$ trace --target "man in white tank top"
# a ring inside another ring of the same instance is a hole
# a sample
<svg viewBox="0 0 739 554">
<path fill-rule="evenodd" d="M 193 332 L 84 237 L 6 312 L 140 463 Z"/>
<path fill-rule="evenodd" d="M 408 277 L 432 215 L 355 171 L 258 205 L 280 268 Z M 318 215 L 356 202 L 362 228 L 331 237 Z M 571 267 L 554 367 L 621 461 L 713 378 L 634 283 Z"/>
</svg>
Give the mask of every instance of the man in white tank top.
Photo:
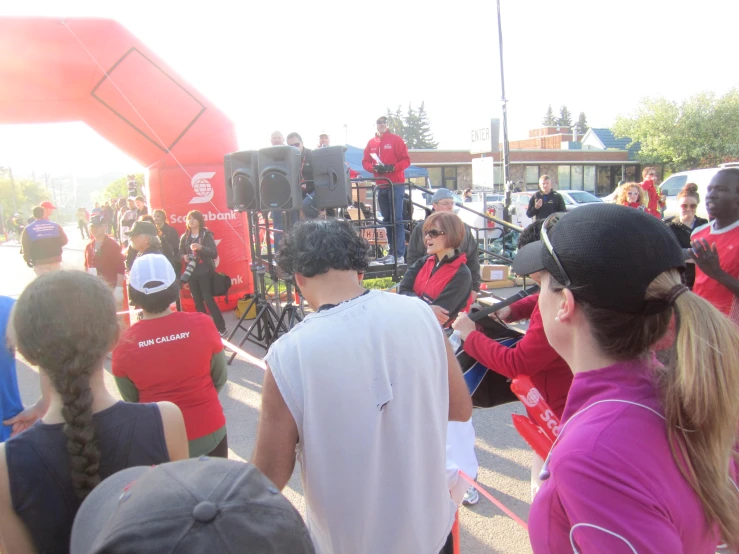
<svg viewBox="0 0 739 554">
<path fill-rule="evenodd" d="M 268 367 L 263 386 L 261 415 L 253 461 L 281 490 L 288 482 L 298 456 L 307 508 L 307 523 L 318 554 L 430 554 L 451 551 L 451 531 L 456 507 L 450 496 L 445 469 L 447 421 L 469 421 L 472 409 L 469 394 L 455 358 L 431 309 L 416 298 L 363 289 L 360 282 L 368 264 L 368 246 L 349 223 L 332 220 L 303 221 L 284 239 L 277 259 L 280 269 L 291 275 L 315 312 L 272 345 L 266 357 Z"/>
</svg>

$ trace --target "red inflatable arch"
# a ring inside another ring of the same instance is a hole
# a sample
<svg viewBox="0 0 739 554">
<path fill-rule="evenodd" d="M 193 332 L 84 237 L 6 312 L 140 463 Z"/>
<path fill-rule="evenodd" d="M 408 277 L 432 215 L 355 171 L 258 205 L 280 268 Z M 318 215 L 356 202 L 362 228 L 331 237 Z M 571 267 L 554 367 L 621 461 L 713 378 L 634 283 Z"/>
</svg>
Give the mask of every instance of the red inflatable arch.
<svg viewBox="0 0 739 554">
<path fill-rule="evenodd" d="M 150 206 L 164 208 L 172 225 L 181 233 L 185 231 L 184 215 L 193 208 L 202 211 L 219 244 L 219 269 L 233 278 L 232 299 L 253 290 L 249 268 L 249 248 L 242 215 L 226 209 L 223 155 L 237 149 L 234 126 L 227 116 L 199 93 L 121 25 L 115 21 L 98 19 L 0 18 L 0 123 L 40 123 L 82 121 L 148 169 L 146 188 Z"/>
</svg>

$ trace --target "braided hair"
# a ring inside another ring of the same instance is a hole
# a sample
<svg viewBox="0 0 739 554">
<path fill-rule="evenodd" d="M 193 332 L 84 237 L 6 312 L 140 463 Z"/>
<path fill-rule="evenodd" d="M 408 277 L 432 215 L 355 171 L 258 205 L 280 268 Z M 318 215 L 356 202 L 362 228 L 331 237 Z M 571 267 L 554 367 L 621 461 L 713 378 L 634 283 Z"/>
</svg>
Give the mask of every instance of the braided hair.
<svg viewBox="0 0 739 554">
<path fill-rule="evenodd" d="M 92 409 L 93 397 L 90 385 L 90 375 L 100 368 L 105 355 L 114 345 L 118 335 L 114 298 L 110 289 L 97 277 L 78 271 L 59 271 L 40 276 L 28 286 L 17 301 L 13 322 L 18 351 L 32 364 L 38 366 L 48 377 L 62 401 L 63 430 L 66 435 L 70 474 L 75 493 L 81 502 L 100 481 L 100 452 L 96 441 Z"/>
</svg>

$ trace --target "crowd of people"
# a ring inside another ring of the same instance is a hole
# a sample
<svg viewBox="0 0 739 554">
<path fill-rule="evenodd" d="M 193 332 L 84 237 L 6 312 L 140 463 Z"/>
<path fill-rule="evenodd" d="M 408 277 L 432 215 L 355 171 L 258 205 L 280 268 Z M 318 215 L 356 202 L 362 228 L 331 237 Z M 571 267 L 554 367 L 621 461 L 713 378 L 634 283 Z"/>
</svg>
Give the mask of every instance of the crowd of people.
<svg viewBox="0 0 739 554">
<path fill-rule="evenodd" d="M 38 275 L 16 302 L 0 297 L 0 329 L 7 338 L 0 353 L 0 406 L 5 424 L 0 445 L 0 549 L 4 552 L 155 552 L 182 540 L 187 552 L 228 549 L 239 537 L 271 552 L 452 553 L 455 546 L 451 530 L 459 503 L 477 501 L 474 489 L 459 485 L 457 468 L 470 462 L 476 472 L 471 395 L 448 337 L 454 332 L 462 339 L 461 350 L 508 381 L 527 375 L 562 425 L 548 456 L 533 455 L 529 533 L 534 552 L 714 552 L 720 542 L 739 548 L 736 435 L 739 422 L 739 240 L 739 169 L 723 169 L 711 180 L 705 200 L 710 222 L 697 218 L 698 189 L 690 183 L 678 194 L 679 215 L 662 221 L 654 168 L 645 168 L 643 183 L 623 183 L 614 204 L 598 203 L 566 213 L 562 197 L 544 175 L 526 213 L 536 220 L 521 234 L 512 270 L 535 281 L 541 290 L 491 315 L 501 326 L 528 319 L 528 331 L 512 346 L 501 343 L 468 316 L 482 284 L 476 239 L 454 211 L 453 195 L 444 188 L 434 193 L 432 213 L 414 229 L 407 244 L 400 218 L 407 150 L 382 117 L 362 162 L 379 180 L 378 203 L 387 224 L 390 251 L 383 263 L 409 262 L 396 294 L 366 289 L 362 282 L 370 264 L 370 247 L 352 223 L 334 218 L 306 218 L 282 236 L 276 258 L 278 272 L 297 286 L 311 310 L 306 319 L 271 345 L 267 354 L 256 443 L 250 465 L 228 460 L 227 418 L 218 395 L 228 381 L 222 335 L 226 325 L 212 296 L 211 279 L 218 248 L 199 211 L 188 213 L 186 232 L 179 237 L 160 208 L 149 214 L 143 196 L 124 199 L 111 219 L 98 204 L 89 217 L 85 272 L 59 271 L 65 235 L 43 207 L 24 233 L 24 256 Z M 40 372 L 41 399 L 25 411 L 18 401 L 14 350 Z M 299 460 L 308 526 L 279 493 L 287 484 Z M 141 320 L 121 331 L 115 304 L 127 280 L 129 302 L 142 311 Z M 172 311 L 184 279 L 189 287 L 198 312 Z M 121 402 L 106 389 L 103 367 L 108 353 Z M 304 155 L 303 178 L 311 165 L 298 132 L 286 137 Z M 284 144 L 282 133 L 274 133 L 272 144 Z M 164 509 L 177 516 L 158 518 Z"/>
</svg>

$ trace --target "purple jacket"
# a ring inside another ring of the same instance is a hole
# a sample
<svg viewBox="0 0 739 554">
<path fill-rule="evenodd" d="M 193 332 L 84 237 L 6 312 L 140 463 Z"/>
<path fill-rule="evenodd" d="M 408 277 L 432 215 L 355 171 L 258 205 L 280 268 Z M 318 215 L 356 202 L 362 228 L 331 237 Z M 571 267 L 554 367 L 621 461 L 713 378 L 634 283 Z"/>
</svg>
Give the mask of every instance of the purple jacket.
<svg viewBox="0 0 739 554">
<path fill-rule="evenodd" d="M 529 521 L 530 540 L 535 554 L 561 554 L 574 552 L 573 545 L 578 553 L 641 554 L 674 553 L 713 554 L 720 541 L 717 526 L 709 524 L 698 498 L 680 472 L 669 447 L 663 413 L 648 360 L 621 363 L 597 370 L 576 374 L 569 392 L 562 421 L 566 425 L 553 449 L 546 469 L 550 475 L 537 495 L 531 509 Z M 657 412 L 624 402 L 597 402 L 611 399 L 639 403 Z"/>
</svg>

